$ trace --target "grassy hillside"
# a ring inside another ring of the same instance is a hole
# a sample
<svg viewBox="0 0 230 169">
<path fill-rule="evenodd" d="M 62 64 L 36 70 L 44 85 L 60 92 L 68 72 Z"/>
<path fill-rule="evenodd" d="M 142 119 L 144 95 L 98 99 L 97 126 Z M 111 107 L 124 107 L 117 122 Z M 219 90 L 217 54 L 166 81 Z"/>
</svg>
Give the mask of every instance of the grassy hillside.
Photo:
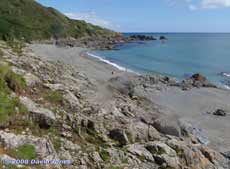
<svg viewBox="0 0 230 169">
<path fill-rule="evenodd" d="M 67 17 L 56 10 L 52 8 L 48 8 L 43 6 L 39 4 L 33 0 L 0 0 L 0 39 L 6 40 L 10 38 L 23 39 L 27 40 L 42 39 L 47 39 L 53 37 L 72 37 L 77 38 L 86 35 L 98 35 L 102 34 L 106 35 L 106 34 L 110 35 L 114 33 L 113 32 L 103 28 L 89 24 L 83 21 L 72 20 Z"/>
</svg>

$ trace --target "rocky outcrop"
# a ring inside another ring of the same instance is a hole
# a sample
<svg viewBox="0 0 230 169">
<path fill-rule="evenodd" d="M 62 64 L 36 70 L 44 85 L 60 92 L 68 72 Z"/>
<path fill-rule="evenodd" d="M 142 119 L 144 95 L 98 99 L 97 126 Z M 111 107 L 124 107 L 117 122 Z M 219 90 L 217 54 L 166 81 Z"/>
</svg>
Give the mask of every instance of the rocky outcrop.
<svg viewBox="0 0 230 169">
<path fill-rule="evenodd" d="M 203 130 L 193 125 L 185 120 L 181 119 L 179 119 L 179 124 L 181 131 L 182 135 L 185 136 L 190 136 L 195 137 L 197 141 L 201 144 L 208 145 L 209 143 L 209 141 Z"/>
<path fill-rule="evenodd" d="M 0 145 L 8 149 L 13 149 L 23 145 L 32 145 L 35 147 L 36 153 L 42 158 L 53 159 L 57 158 L 56 153 L 50 140 L 49 140 L 45 138 L 41 138 L 29 135 L 17 135 L 12 133 L 8 133 L 3 131 L 0 131 Z"/>
<path fill-rule="evenodd" d="M 142 35 L 132 35 L 128 37 L 128 41 L 148 41 L 155 40 L 157 39 L 152 36 Z"/>
<path fill-rule="evenodd" d="M 160 118 L 154 121 L 153 126 L 160 132 L 165 134 L 174 136 L 181 137 L 181 129 L 179 125 L 179 123 L 176 117 L 162 117 L 164 118 Z"/>
<path fill-rule="evenodd" d="M 160 36 L 160 38 L 158 39 L 162 40 L 166 40 L 168 39 L 164 36 Z"/>
<path fill-rule="evenodd" d="M 47 128 L 51 127 L 54 123 L 56 119 L 56 118 L 53 112 L 45 108 L 41 107 L 37 104 L 35 103 L 30 99 L 26 97 L 20 97 L 20 101 L 28 110 L 31 114 L 32 119 L 37 123 L 38 123 L 41 128 Z"/>
<path fill-rule="evenodd" d="M 118 141 L 121 146 L 123 146 L 129 144 L 129 140 L 127 134 L 125 133 L 126 132 L 120 129 L 114 129 L 112 130 L 111 130 L 109 134 L 110 138 L 112 138 L 114 140 Z"/>
<path fill-rule="evenodd" d="M 189 78 L 185 80 L 184 79 L 180 85 L 181 86 L 183 90 L 188 90 L 194 87 L 198 88 L 203 87 L 209 87 L 216 88 L 216 86 L 210 83 L 203 75 L 199 74 L 195 74 L 193 75 Z"/>
<path fill-rule="evenodd" d="M 213 115 L 220 116 L 226 116 L 227 114 L 225 110 L 221 109 L 217 109 L 214 113 L 213 111 Z"/>
</svg>

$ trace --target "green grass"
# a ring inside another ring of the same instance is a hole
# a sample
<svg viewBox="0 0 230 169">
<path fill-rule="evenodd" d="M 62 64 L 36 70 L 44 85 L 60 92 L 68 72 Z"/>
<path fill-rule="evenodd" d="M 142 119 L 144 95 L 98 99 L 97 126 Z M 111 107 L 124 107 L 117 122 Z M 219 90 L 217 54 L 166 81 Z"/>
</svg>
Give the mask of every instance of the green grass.
<svg viewBox="0 0 230 169">
<path fill-rule="evenodd" d="M 2 125 L 6 123 L 6 125 L 9 121 L 12 115 L 14 115 L 16 112 L 16 104 L 17 104 L 14 99 L 8 98 L 10 97 L 3 93 L 0 93 L 0 124 Z"/>
<path fill-rule="evenodd" d="M 128 158 L 125 158 L 121 160 L 122 163 L 127 164 L 128 164 Z"/>
<path fill-rule="evenodd" d="M 13 72 L 10 67 L 7 63 L 0 63 L 0 91 L 2 91 L 6 92 L 7 89 L 10 89 L 19 94 L 20 93 L 26 88 L 26 84 L 25 79 L 21 76 Z"/>
<path fill-rule="evenodd" d="M 8 40 L 7 43 L 8 46 L 11 47 L 12 51 L 17 54 L 19 55 L 17 56 L 21 56 L 23 52 L 22 53 L 22 49 L 26 46 L 25 45 L 23 41 L 13 40 Z"/>
<path fill-rule="evenodd" d="M 142 156 L 138 156 L 138 159 L 142 161 L 145 161 L 145 156 L 141 155 Z"/>
<path fill-rule="evenodd" d="M 9 155 L 15 158 L 20 159 L 27 159 L 29 160 L 34 159 L 36 158 L 36 154 L 35 147 L 32 145 L 26 144 L 21 146 L 20 146 L 14 149 L 12 149 L 9 151 Z"/>
<path fill-rule="evenodd" d="M 104 140 L 99 136 L 97 132 L 93 130 L 87 129 L 86 133 L 83 134 L 86 141 L 99 147 L 108 148 L 108 146 Z"/>
<path fill-rule="evenodd" d="M 109 162 L 110 160 L 110 155 L 108 151 L 104 149 L 101 149 L 99 152 L 100 156 L 104 162 Z"/>
<path fill-rule="evenodd" d="M 77 127 L 73 129 L 73 132 L 77 134 L 79 137 L 81 133 L 81 131 L 79 127 L 78 127 Z"/>
<path fill-rule="evenodd" d="M 54 136 L 51 140 L 56 151 L 59 151 L 62 145 L 62 142 L 60 138 L 55 136 L 55 138 Z"/>
<path fill-rule="evenodd" d="M 58 91 L 46 90 L 43 94 L 44 99 L 51 103 L 55 104 L 59 104 L 62 103 L 63 99 L 63 97 L 62 93 Z"/>
<path fill-rule="evenodd" d="M 28 113 L 27 109 L 22 105 L 20 103 L 18 98 L 12 98 L 7 95 L 4 93 L 0 92 L 0 123 L 1 125 L 5 125 L 9 123 L 12 118 L 15 117 L 16 113 L 20 113 L 21 115 L 26 114 Z M 16 120 L 18 120 L 17 118 Z"/>
<path fill-rule="evenodd" d="M 10 97 L 10 90 L 12 90 L 17 93 L 19 93 L 26 87 L 24 79 L 19 75 L 15 74 L 6 63 L 0 63 L 0 124 L 3 125 L 8 124 L 12 117 L 16 115 L 16 113 L 20 113 L 23 114 L 27 113 L 27 112 L 26 108 L 22 105 L 20 103 L 18 98 L 16 97 Z"/>
</svg>

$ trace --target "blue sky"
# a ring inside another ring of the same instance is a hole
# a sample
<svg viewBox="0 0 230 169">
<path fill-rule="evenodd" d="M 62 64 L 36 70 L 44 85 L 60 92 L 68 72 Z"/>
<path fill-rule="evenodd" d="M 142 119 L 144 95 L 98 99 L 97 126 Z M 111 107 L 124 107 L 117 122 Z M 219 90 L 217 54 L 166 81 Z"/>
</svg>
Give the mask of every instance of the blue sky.
<svg viewBox="0 0 230 169">
<path fill-rule="evenodd" d="M 51 6 L 59 10 L 63 13 L 72 18 L 77 19 L 85 20 L 92 23 L 121 32 L 230 32 L 230 0 L 36 0 L 46 6 Z"/>
</svg>

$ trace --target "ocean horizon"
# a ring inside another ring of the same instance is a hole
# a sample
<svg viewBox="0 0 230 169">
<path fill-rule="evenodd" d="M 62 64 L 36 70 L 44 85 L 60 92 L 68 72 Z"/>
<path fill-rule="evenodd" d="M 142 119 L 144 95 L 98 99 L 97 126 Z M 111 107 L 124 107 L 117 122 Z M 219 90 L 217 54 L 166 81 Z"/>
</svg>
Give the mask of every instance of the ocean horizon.
<svg viewBox="0 0 230 169">
<path fill-rule="evenodd" d="M 133 42 L 126 44 L 117 44 L 113 50 L 100 50 L 92 51 L 91 54 L 103 61 L 116 67 L 121 70 L 126 70 L 136 72 L 139 74 L 159 74 L 174 77 L 179 80 L 181 80 L 190 76 L 195 73 L 200 73 L 207 77 L 209 81 L 220 87 L 230 88 L 230 33 L 155 33 L 146 32 L 148 33 L 124 33 L 124 36 L 137 35 L 135 34 L 150 35 L 158 39 L 155 41 Z M 168 40 L 163 42 L 159 40 L 159 36 L 165 36 Z"/>
</svg>

